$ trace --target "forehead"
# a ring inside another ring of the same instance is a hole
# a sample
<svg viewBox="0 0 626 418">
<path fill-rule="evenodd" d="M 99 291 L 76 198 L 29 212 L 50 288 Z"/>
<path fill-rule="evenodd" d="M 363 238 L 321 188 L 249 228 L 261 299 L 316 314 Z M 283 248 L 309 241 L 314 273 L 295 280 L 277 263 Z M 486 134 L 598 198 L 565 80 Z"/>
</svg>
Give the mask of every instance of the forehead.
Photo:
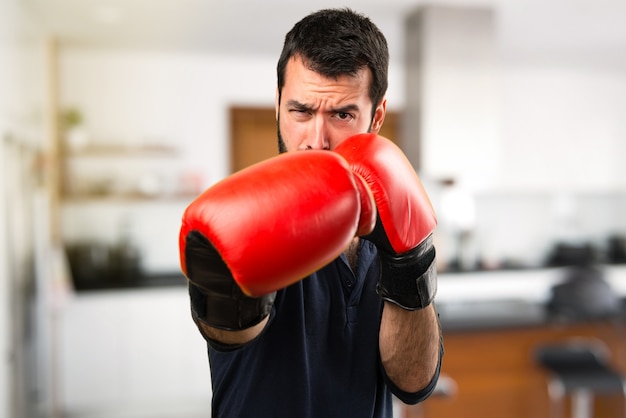
<svg viewBox="0 0 626 418">
<path fill-rule="evenodd" d="M 369 88 L 371 81 L 371 74 L 368 67 L 363 67 L 355 75 L 341 75 L 335 78 L 331 77 L 327 77 L 310 69 L 301 58 L 296 56 L 291 58 L 287 64 L 285 72 L 285 78 L 282 93 L 284 96 L 305 98 L 301 96 L 335 96 L 339 98 L 343 97 L 352 99 L 369 100 Z"/>
</svg>

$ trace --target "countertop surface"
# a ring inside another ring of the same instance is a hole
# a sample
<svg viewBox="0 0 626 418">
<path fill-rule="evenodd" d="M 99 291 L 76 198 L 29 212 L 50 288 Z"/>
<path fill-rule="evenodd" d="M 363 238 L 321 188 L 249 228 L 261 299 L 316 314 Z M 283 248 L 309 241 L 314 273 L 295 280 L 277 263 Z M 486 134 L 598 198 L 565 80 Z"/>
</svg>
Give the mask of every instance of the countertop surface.
<svg viewBox="0 0 626 418">
<path fill-rule="evenodd" d="M 542 325 L 563 318 L 555 318 L 548 313 L 547 306 L 550 300 L 553 286 L 565 282 L 569 270 L 565 268 L 542 269 L 457 273 L 444 273 L 439 276 L 439 285 L 436 301 L 443 330 L 465 330 L 495 328 L 505 328 Z M 617 298 L 621 300 L 621 311 L 616 314 L 618 318 L 626 320 L 626 266 L 621 265 L 600 266 L 603 279 L 608 283 Z"/>
<path fill-rule="evenodd" d="M 457 273 L 440 273 L 436 303 L 443 331 L 452 331 L 498 329 L 544 325 L 553 321 L 546 308 L 552 286 L 563 281 L 563 269 L 549 269 L 521 270 Z M 106 290 L 109 295 L 113 292 L 146 291 L 157 289 L 169 288 L 173 291 L 186 293 L 186 278 L 179 272 L 166 272 L 155 274 L 146 274 L 132 282 L 119 283 L 85 289 L 78 289 L 80 293 L 92 293 Z M 606 279 L 622 300 L 622 309 L 618 317 L 626 321 L 626 266 L 610 266 L 604 269 Z"/>
<path fill-rule="evenodd" d="M 544 304 L 531 303 L 519 300 L 493 300 L 484 302 L 444 303 L 438 303 L 437 308 L 440 318 L 441 326 L 444 331 L 454 331 L 476 329 L 484 329 L 507 328 L 542 325 L 549 321 Z"/>
</svg>

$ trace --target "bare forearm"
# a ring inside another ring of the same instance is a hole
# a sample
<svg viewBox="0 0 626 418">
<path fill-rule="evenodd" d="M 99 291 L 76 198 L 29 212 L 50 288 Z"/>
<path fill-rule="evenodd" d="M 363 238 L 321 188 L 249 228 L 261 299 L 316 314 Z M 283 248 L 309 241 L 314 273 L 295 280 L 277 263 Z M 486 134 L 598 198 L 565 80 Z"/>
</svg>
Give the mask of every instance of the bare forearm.
<svg viewBox="0 0 626 418">
<path fill-rule="evenodd" d="M 392 303 L 385 302 L 380 329 L 379 340 L 380 352 L 382 363 L 389 378 L 401 389 L 407 392 L 415 392 L 427 386 L 435 373 L 439 358 L 440 329 L 434 305 L 430 305 L 424 309 L 412 311 L 403 309 Z"/>
</svg>

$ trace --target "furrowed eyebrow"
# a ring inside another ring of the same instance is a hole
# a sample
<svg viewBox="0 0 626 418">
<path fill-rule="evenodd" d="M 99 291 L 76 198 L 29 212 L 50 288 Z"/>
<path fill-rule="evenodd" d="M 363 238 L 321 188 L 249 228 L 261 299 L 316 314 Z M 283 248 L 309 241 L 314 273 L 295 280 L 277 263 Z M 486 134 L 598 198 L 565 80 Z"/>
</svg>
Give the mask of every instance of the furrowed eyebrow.
<svg viewBox="0 0 626 418">
<path fill-rule="evenodd" d="M 287 103 L 287 107 L 296 109 L 302 111 L 308 111 L 313 110 L 313 107 L 309 105 L 302 103 L 299 102 L 295 100 L 289 100 Z"/>
<path fill-rule="evenodd" d="M 292 100 L 287 101 L 287 107 L 301 111 L 312 111 L 316 109 L 312 106 L 292 99 Z M 359 106 L 355 104 L 347 104 L 349 105 L 341 106 L 336 108 L 332 108 L 327 111 L 330 113 L 350 113 L 355 111 L 359 111 Z"/>
<path fill-rule="evenodd" d="M 350 104 L 336 108 L 332 108 L 330 111 L 334 113 L 350 113 L 354 111 L 358 111 L 359 107 L 355 104 Z"/>
</svg>

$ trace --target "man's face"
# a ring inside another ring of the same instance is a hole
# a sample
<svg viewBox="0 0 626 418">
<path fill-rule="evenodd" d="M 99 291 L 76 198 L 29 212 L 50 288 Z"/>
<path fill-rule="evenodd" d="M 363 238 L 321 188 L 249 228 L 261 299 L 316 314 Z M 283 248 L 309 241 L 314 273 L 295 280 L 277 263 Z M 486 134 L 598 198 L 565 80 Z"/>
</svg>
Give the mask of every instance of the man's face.
<svg viewBox="0 0 626 418">
<path fill-rule="evenodd" d="M 372 120 L 372 104 L 368 94 L 371 78 L 370 70 L 366 67 L 361 69 L 355 77 L 341 76 L 337 79 L 327 78 L 307 68 L 299 57 L 293 57 L 287 64 L 284 84 L 279 104 L 277 95 L 276 111 L 278 122 L 278 133 L 282 151 L 290 151 L 312 149 L 324 149 L 331 150 L 348 137 L 356 134 L 368 132 L 378 133 L 384 119 L 386 108 L 386 99 L 379 104 Z"/>
</svg>

